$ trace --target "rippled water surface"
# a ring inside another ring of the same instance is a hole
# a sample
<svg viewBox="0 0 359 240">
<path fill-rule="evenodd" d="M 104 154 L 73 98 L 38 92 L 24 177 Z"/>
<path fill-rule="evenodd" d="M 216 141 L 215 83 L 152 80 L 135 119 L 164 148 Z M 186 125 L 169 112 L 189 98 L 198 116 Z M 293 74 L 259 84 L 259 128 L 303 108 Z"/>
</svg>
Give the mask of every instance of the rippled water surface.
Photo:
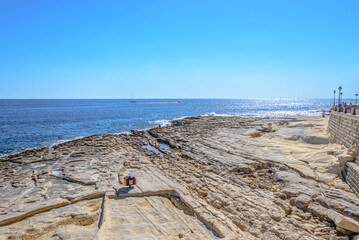
<svg viewBox="0 0 359 240">
<path fill-rule="evenodd" d="M 123 99 L 117 100 L 104 99 L 102 100 L 0 100 L 0 156 L 38 147 L 48 146 L 80 137 L 98 134 L 118 133 L 135 129 L 142 129 L 169 124 L 169 120 L 186 116 L 211 115 L 231 115 L 248 117 L 253 116 L 267 117 L 296 115 L 319 115 L 322 109 L 328 110 L 332 104 L 332 100 L 326 99 L 255 99 L 247 100 L 201 99 L 148 99 L 136 100 L 136 103 L 130 103 L 130 100 Z"/>
</svg>

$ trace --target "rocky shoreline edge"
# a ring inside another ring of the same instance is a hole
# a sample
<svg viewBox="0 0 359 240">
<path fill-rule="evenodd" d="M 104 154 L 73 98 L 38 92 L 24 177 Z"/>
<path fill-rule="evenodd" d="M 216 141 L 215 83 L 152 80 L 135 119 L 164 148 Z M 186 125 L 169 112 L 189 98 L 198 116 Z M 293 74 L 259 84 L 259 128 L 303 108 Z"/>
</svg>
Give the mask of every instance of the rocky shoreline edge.
<svg viewBox="0 0 359 240">
<path fill-rule="evenodd" d="M 110 239 L 112 235 L 138 237 L 151 236 L 161 238 L 175 238 L 273 239 L 349 239 L 359 232 L 359 200 L 345 181 L 343 166 L 354 158 L 352 153 L 340 145 L 328 143 L 327 118 L 286 117 L 280 118 L 254 118 L 203 116 L 176 120 L 169 126 L 141 131 L 132 130 L 129 135 L 96 135 L 82 138 L 57 145 L 52 151 L 48 148 L 32 150 L 9 156 L 0 160 L 1 183 L 0 216 L 0 239 Z M 123 172 L 129 170 L 134 171 L 139 183 L 132 189 L 125 188 L 121 180 Z"/>
</svg>

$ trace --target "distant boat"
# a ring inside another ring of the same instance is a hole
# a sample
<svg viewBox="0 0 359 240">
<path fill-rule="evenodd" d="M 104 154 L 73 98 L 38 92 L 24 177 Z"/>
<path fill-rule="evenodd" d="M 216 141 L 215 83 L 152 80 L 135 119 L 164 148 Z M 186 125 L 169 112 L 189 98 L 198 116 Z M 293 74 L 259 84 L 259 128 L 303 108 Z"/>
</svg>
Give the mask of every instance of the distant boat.
<svg viewBox="0 0 359 240">
<path fill-rule="evenodd" d="M 180 103 L 180 101 L 177 101 L 177 103 Z"/>
<path fill-rule="evenodd" d="M 134 101 L 133 98 L 133 93 L 132 96 L 132 101 L 131 99 L 130 103 L 136 103 L 135 99 Z"/>
</svg>

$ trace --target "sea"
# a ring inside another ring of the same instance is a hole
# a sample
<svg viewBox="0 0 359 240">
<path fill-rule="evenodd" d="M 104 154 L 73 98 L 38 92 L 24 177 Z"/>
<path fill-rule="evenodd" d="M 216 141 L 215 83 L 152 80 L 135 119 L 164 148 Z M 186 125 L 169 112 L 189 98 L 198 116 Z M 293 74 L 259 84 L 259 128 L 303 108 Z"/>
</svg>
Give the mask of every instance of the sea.
<svg viewBox="0 0 359 240">
<path fill-rule="evenodd" d="M 96 134 L 114 134 L 125 133 L 131 130 L 143 130 L 159 126 L 166 126 L 171 124 L 171 120 L 183 118 L 189 116 L 204 116 L 208 115 L 252 117 L 270 117 L 293 116 L 312 116 L 321 115 L 323 110 L 329 110 L 333 104 L 333 100 L 327 99 L 75 99 L 47 100 L 43 99 L 39 100 L 8 100 L 2 99 L 0 103 L 0 157 L 17 153 L 22 151 L 44 147 L 52 147 L 58 144 Z"/>
</svg>

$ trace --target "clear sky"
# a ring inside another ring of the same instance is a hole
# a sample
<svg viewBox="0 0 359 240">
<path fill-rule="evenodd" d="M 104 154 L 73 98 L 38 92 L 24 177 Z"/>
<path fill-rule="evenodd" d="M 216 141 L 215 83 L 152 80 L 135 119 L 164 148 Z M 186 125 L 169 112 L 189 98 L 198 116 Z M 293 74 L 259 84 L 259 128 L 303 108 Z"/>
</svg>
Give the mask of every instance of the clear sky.
<svg viewBox="0 0 359 240">
<path fill-rule="evenodd" d="M 0 98 L 130 98 L 132 92 L 135 98 L 260 98 L 264 97 L 331 98 L 333 89 L 342 84 L 344 97 L 353 97 L 359 90 L 359 1 L 337 0 L 286 0 L 280 1 L 272 0 L 222 1 L 150 0 L 98 1 L 84 0 L 38 1 L 2 0 L 0 6 Z"/>
</svg>

